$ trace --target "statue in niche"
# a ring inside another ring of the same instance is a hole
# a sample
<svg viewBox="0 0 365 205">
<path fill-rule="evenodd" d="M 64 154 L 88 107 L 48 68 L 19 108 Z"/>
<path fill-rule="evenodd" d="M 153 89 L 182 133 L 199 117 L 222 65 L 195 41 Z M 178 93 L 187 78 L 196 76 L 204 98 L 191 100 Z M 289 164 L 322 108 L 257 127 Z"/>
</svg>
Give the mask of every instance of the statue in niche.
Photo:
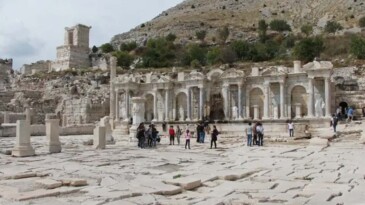
<svg viewBox="0 0 365 205">
<path fill-rule="evenodd" d="M 223 86 L 222 90 L 222 94 L 224 102 L 224 107 L 223 109 L 225 118 L 229 117 L 228 116 L 228 106 L 226 106 L 227 104 L 225 103 L 228 103 L 228 86 Z"/>
<path fill-rule="evenodd" d="M 315 107 L 315 113 L 316 117 L 321 117 L 325 116 L 323 114 L 323 109 L 325 106 L 325 104 L 321 96 L 319 95 L 321 94 L 317 94 L 316 96 Z"/>
<path fill-rule="evenodd" d="M 234 120 L 238 119 L 238 108 L 235 104 L 233 107 L 232 105 L 232 119 Z"/>
<path fill-rule="evenodd" d="M 274 119 L 278 119 L 279 118 L 278 115 L 279 117 L 278 108 L 278 104 L 276 99 L 274 97 L 273 100 L 272 106 L 273 112 L 273 117 Z"/>
<path fill-rule="evenodd" d="M 184 121 L 185 113 L 184 114 L 184 109 L 180 104 L 179 111 L 179 119 L 180 121 Z"/>
<path fill-rule="evenodd" d="M 198 108 L 199 106 L 196 98 L 194 98 L 193 101 L 193 119 L 198 119 L 198 113 L 199 115 L 198 111 Z"/>
<path fill-rule="evenodd" d="M 210 115 L 210 106 L 208 101 L 205 105 L 205 119 L 209 119 Z"/>
<path fill-rule="evenodd" d="M 158 110 L 158 114 L 157 118 L 158 116 L 158 121 L 163 121 L 164 113 L 164 106 L 162 101 L 161 98 L 159 98 L 157 104 Z"/>
<path fill-rule="evenodd" d="M 120 114 L 118 117 L 124 119 L 128 118 L 127 117 L 126 103 L 124 100 L 119 102 Z"/>
</svg>

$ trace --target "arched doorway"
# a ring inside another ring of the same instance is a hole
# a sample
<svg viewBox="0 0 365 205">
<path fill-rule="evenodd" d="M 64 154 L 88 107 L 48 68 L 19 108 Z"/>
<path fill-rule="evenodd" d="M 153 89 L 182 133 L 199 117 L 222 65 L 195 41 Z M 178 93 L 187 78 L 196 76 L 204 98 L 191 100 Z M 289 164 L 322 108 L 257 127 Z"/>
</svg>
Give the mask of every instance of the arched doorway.
<svg viewBox="0 0 365 205">
<path fill-rule="evenodd" d="M 259 115 L 258 118 L 262 120 L 263 112 L 264 96 L 262 90 L 259 88 L 255 88 L 250 91 L 250 103 L 249 101 L 250 109 L 250 116 L 253 120 L 254 118 L 254 106 L 258 106 Z"/>
<path fill-rule="evenodd" d="M 307 100 L 307 96 L 306 89 L 302 86 L 298 85 L 294 87 L 291 92 L 291 117 L 293 118 L 297 115 L 296 111 L 296 107 L 300 104 L 300 117 L 306 116 L 308 115 Z"/>
<path fill-rule="evenodd" d="M 151 94 L 146 94 L 145 99 L 146 99 L 145 104 L 145 118 L 146 122 L 151 122 L 154 118 L 154 108 L 153 110 L 154 96 Z"/>
<path fill-rule="evenodd" d="M 223 120 L 225 117 L 223 108 L 224 104 L 223 98 L 221 94 L 222 93 L 213 93 L 210 98 L 210 106 L 209 119 L 212 120 Z"/>
<path fill-rule="evenodd" d="M 187 116 L 187 97 L 185 93 L 184 92 L 180 92 L 177 96 L 176 94 L 176 118 L 175 120 L 181 121 L 185 121 L 185 120 Z"/>
<path fill-rule="evenodd" d="M 346 112 L 348 107 L 348 103 L 343 101 L 344 102 L 340 102 L 339 105 L 341 109 L 341 116 L 345 118 L 347 118 L 347 112 Z"/>
</svg>

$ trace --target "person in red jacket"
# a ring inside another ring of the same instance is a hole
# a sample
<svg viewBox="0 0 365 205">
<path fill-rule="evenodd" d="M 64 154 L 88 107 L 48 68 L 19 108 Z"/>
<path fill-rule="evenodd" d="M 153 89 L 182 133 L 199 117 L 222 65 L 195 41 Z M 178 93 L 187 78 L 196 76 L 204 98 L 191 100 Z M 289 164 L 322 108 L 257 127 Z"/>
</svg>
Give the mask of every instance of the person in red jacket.
<svg viewBox="0 0 365 205">
<path fill-rule="evenodd" d="M 175 131 L 173 127 L 174 126 L 170 126 L 169 132 L 170 138 L 170 145 L 174 145 Z"/>
</svg>

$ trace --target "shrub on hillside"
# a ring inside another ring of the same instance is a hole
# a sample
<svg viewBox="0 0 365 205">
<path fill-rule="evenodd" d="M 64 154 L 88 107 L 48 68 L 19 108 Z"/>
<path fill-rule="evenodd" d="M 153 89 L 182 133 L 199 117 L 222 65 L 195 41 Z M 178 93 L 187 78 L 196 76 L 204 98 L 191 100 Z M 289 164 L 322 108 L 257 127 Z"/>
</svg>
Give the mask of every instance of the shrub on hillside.
<svg viewBox="0 0 365 205">
<path fill-rule="evenodd" d="M 326 24 L 325 28 L 325 32 L 330 33 L 334 33 L 338 31 L 343 29 L 343 27 L 338 22 L 334 21 L 328 21 Z"/>
<path fill-rule="evenodd" d="M 313 32 L 313 26 L 309 24 L 305 24 L 307 25 L 303 25 L 301 28 L 301 32 L 305 34 L 307 37 L 311 35 Z"/>
<path fill-rule="evenodd" d="M 114 51 L 114 50 L 113 46 L 109 43 L 104 43 L 106 44 L 102 44 L 100 47 L 101 51 L 104 53 L 109 53 Z"/>
<path fill-rule="evenodd" d="M 361 18 L 359 20 L 359 27 L 365 27 L 365 16 Z"/>
<path fill-rule="evenodd" d="M 359 59 L 365 59 L 365 38 L 358 36 L 354 36 L 351 41 L 350 48 L 351 53 L 357 57 Z"/>
<path fill-rule="evenodd" d="M 137 43 L 134 41 L 131 42 L 123 43 L 120 45 L 120 51 L 127 51 L 129 52 L 137 48 Z"/>
<path fill-rule="evenodd" d="M 142 67 L 157 67 L 155 68 L 163 67 L 167 67 L 172 65 L 175 58 L 175 52 L 173 43 L 170 41 L 166 40 L 166 38 L 155 38 L 157 39 L 152 39 L 148 40 L 147 45 L 142 55 Z"/>
<path fill-rule="evenodd" d="M 217 47 L 215 47 L 211 49 L 207 52 L 207 63 L 211 65 L 216 64 L 222 61 L 220 59 L 221 54 L 221 50 Z"/>
<path fill-rule="evenodd" d="M 249 55 L 250 45 L 249 43 L 245 41 L 240 40 L 238 41 L 234 41 L 231 46 L 236 55 L 238 59 L 243 60 L 248 60 L 250 58 Z"/>
<path fill-rule="evenodd" d="M 279 20 L 275 19 L 277 20 L 272 20 L 270 23 L 270 28 L 275 31 L 281 32 L 286 31 L 291 31 L 291 28 L 289 24 L 284 20 Z"/>
<path fill-rule="evenodd" d="M 191 65 L 191 62 L 195 60 L 199 61 L 201 65 L 205 65 L 206 59 L 206 50 L 198 45 L 196 44 L 192 44 L 186 47 L 181 61 L 183 65 L 187 66 Z"/>
<path fill-rule="evenodd" d="M 205 38 L 207 33 L 205 30 L 199 30 L 201 31 L 196 31 L 196 35 L 197 39 L 202 40 L 200 41 L 204 41 Z"/>
<path fill-rule="evenodd" d="M 267 31 L 268 25 L 265 20 L 260 20 L 258 24 L 259 37 L 260 41 L 260 42 L 264 43 L 266 41 L 267 37 Z"/>
<path fill-rule="evenodd" d="M 323 39 L 319 37 L 315 37 L 311 38 L 305 38 L 295 45 L 294 50 L 294 54 L 297 58 L 298 59 L 307 62 L 312 61 L 315 57 L 319 57 L 321 53 L 324 49 L 324 46 Z"/>
<path fill-rule="evenodd" d="M 222 43 L 225 43 L 227 39 L 229 36 L 230 32 L 228 27 L 226 26 L 218 30 L 218 36 Z"/>
<path fill-rule="evenodd" d="M 129 68 L 129 67 L 133 62 L 134 58 L 129 53 L 125 51 L 115 51 L 117 52 L 113 52 L 113 57 L 114 55 L 117 59 L 117 65 L 124 68 Z"/>
</svg>

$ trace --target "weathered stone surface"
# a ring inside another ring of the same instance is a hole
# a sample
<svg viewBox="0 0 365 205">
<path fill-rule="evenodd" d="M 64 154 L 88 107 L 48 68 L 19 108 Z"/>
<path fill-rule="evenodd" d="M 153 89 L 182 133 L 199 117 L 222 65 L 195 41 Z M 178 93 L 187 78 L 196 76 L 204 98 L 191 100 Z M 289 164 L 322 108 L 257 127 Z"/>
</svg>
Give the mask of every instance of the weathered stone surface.
<svg viewBox="0 0 365 205">
<path fill-rule="evenodd" d="M 73 179 L 69 178 L 71 179 L 62 179 L 61 182 L 62 180 L 62 185 L 69 186 L 76 186 L 74 187 L 81 186 L 86 186 L 87 184 L 87 180 L 83 179 L 71 178 Z"/>
<path fill-rule="evenodd" d="M 329 145 L 328 139 L 318 138 L 320 137 L 314 137 L 316 138 L 311 138 L 309 143 L 310 145 L 319 146 L 323 146 L 325 147 Z"/>
<path fill-rule="evenodd" d="M 188 190 L 194 189 L 201 186 L 202 184 L 201 179 L 200 179 L 193 177 L 182 177 L 184 178 L 179 178 L 170 180 L 166 180 L 164 181 L 166 184 L 170 184 L 182 187 L 183 189 Z"/>
<path fill-rule="evenodd" d="M 63 186 L 62 185 L 62 182 L 50 179 L 44 179 L 36 181 L 36 183 L 41 185 L 43 188 L 48 189 L 53 189 L 59 187 Z"/>
<path fill-rule="evenodd" d="M 19 120 L 17 121 L 16 134 L 16 143 L 12 151 L 12 155 L 18 157 L 24 157 L 31 156 L 35 155 L 35 152 L 30 142 L 30 125 L 28 120 L 28 122 L 25 120 Z"/>
</svg>

